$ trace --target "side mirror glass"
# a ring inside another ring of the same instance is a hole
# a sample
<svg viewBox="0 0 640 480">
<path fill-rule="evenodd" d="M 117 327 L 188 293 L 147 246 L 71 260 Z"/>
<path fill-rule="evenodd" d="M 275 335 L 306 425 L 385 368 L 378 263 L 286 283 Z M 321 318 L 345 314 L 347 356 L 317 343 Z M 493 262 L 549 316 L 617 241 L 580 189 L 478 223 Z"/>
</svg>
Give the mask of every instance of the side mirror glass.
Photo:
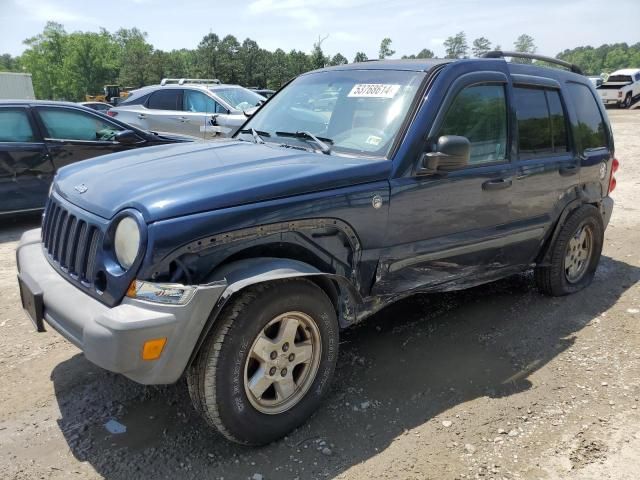
<svg viewBox="0 0 640 480">
<path fill-rule="evenodd" d="M 437 143 L 436 151 L 423 154 L 418 174 L 426 175 L 429 174 L 440 174 L 466 167 L 469 163 L 470 157 L 470 141 L 465 137 L 452 135 L 440 136 Z"/>
<path fill-rule="evenodd" d="M 131 145 L 137 143 L 141 141 L 141 139 L 134 131 L 130 130 L 124 130 L 119 132 L 115 135 L 114 140 L 119 143 L 125 145 Z"/>
</svg>

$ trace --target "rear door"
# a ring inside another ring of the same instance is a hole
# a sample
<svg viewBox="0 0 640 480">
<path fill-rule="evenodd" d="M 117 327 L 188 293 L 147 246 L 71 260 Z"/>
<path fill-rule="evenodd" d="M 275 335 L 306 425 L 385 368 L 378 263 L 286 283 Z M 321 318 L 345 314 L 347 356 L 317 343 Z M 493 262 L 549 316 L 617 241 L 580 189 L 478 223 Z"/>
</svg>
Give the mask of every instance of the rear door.
<svg viewBox="0 0 640 480">
<path fill-rule="evenodd" d="M 507 266 L 508 252 L 513 244 L 513 235 L 509 223 L 509 209 L 513 194 L 512 183 L 513 170 L 510 158 L 507 93 L 508 78 L 503 72 L 477 72 L 460 76 L 452 85 L 429 132 L 425 131 L 425 151 L 433 151 L 439 137 L 445 135 L 465 136 L 471 142 L 471 158 L 468 166 L 442 175 L 421 176 L 417 172 L 391 180 L 391 199 L 389 215 L 388 240 L 389 248 L 382 252 L 376 282 L 372 290 L 373 294 L 391 294 L 446 284 L 452 285 L 478 281 L 490 277 Z M 416 166 L 421 159 L 415 158 Z"/>
<path fill-rule="evenodd" d="M 134 145 L 124 145 L 114 140 L 118 132 L 125 130 L 121 126 L 112 122 L 106 117 L 99 114 L 66 106 L 39 106 L 34 109 L 38 118 L 47 148 L 51 156 L 53 165 L 56 170 L 66 165 L 89 158 L 137 147 Z"/>
<path fill-rule="evenodd" d="M 516 253 L 515 263 L 525 265 L 533 261 L 540 248 L 543 238 L 568 203 L 574 198 L 575 192 L 574 187 L 579 184 L 579 174 L 580 162 L 575 150 L 570 144 L 569 125 L 566 104 L 559 83 L 552 79 L 513 74 L 513 104 L 515 116 L 517 154 L 513 201 L 511 211 L 513 221 L 521 225 L 522 230 L 529 233 L 528 239 Z"/>
<path fill-rule="evenodd" d="M 29 108 L 20 106 L 2 106 L 0 110 L 0 214 L 12 212 L 35 210 L 43 208 L 48 194 L 49 187 L 53 177 L 54 169 L 46 147 L 31 116 Z"/>
<path fill-rule="evenodd" d="M 182 107 L 183 90 L 176 88 L 165 88 L 163 87 L 153 92 L 150 96 L 147 102 L 145 111 L 141 111 L 138 115 L 146 124 L 146 129 L 154 131 L 163 132 L 184 133 L 186 120 Z"/>
</svg>

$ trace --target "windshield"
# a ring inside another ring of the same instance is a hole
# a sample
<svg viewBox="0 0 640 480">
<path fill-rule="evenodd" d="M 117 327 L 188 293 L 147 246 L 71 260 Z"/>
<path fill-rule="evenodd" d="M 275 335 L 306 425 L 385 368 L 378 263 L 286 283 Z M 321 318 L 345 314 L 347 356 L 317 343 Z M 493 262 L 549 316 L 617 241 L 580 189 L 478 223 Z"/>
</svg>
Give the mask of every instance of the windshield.
<svg viewBox="0 0 640 480">
<path fill-rule="evenodd" d="M 252 117 L 240 134 L 243 139 L 248 135 L 250 140 L 252 129 L 259 133 L 264 141 L 306 147 L 315 149 L 319 144 L 307 134 L 315 135 L 330 146 L 332 153 L 339 153 L 386 157 L 405 117 L 425 73 L 419 72 L 372 70 L 336 70 L 309 74 L 299 77 L 274 97 Z"/>
<path fill-rule="evenodd" d="M 244 110 L 255 107 L 259 105 L 266 100 L 266 98 L 256 93 L 244 88 L 238 87 L 234 87 L 230 88 L 218 88 L 210 90 L 217 95 L 232 107 L 237 110 Z"/>
</svg>

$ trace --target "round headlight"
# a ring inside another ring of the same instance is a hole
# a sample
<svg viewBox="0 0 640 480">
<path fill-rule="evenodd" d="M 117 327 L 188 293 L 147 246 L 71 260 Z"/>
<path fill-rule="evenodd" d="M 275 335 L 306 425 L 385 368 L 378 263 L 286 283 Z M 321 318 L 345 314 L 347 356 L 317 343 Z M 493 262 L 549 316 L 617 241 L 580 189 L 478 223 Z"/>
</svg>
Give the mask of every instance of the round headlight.
<svg viewBox="0 0 640 480">
<path fill-rule="evenodd" d="M 138 254 L 140 246 L 140 231 L 137 222 L 131 217 L 124 217 L 117 225 L 115 233 L 115 241 L 114 243 L 116 256 L 119 263 L 125 270 L 132 266 Z"/>
</svg>

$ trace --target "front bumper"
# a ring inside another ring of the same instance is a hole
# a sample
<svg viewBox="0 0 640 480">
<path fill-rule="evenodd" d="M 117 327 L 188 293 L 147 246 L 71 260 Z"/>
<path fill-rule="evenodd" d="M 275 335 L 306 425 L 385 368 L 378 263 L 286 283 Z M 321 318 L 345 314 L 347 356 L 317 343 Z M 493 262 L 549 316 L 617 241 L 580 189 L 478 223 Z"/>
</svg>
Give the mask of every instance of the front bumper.
<svg viewBox="0 0 640 480">
<path fill-rule="evenodd" d="M 56 272 L 46 259 L 40 241 L 40 229 L 24 232 L 17 250 L 17 261 L 19 274 L 27 275 L 36 283 L 43 296 L 45 322 L 82 350 L 89 361 L 107 370 L 122 374 L 139 383 L 146 384 L 161 384 L 174 383 L 182 375 L 210 313 L 226 287 L 226 282 L 218 282 L 198 287 L 190 301 L 184 305 L 163 305 L 125 297 L 119 306 L 110 308 L 75 287 Z M 167 342 L 159 359 L 148 362 L 142 359 L 142 348 L 145 341 L 166 336 Z"/>
</svg>

